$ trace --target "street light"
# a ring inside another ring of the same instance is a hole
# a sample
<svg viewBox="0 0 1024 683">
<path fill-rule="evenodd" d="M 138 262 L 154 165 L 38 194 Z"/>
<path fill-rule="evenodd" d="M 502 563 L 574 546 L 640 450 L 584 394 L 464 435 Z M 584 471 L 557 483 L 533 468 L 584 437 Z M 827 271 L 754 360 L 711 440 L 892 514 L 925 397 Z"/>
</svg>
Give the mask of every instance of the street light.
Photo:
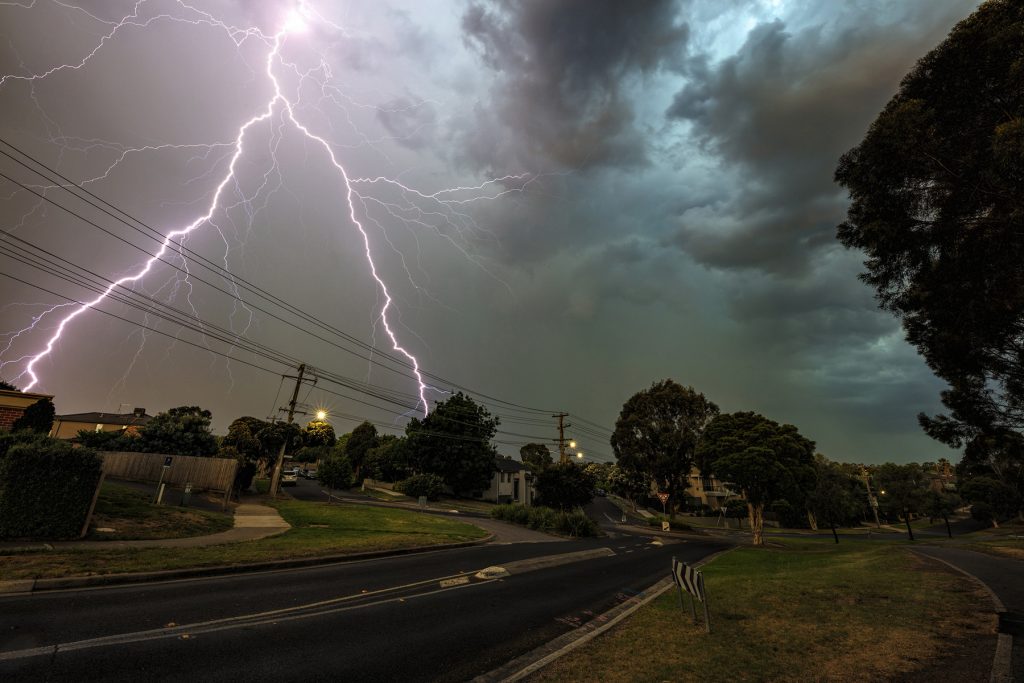
<svg viewBox="0 0 1024 683">
<path fill-rule="evenodd" d="M 573 440 L 569 442 L 569 446 L 571 449 L 575 449 L 577 446 L 576 442 Z"/>
<path fill-rule="evenodd" d="M 576 457 L 580 460 L 582 460 L 584 458 L 584 454 L 581 450 L 576 453 Z"/>
<path fill-rule="evenodd" d="M 325 410 L 321 409 L 316 412 L 316 416 L 317 420 L 322 421 L 324 421 L 327 417 L 327 413 Z"/>
</svg>

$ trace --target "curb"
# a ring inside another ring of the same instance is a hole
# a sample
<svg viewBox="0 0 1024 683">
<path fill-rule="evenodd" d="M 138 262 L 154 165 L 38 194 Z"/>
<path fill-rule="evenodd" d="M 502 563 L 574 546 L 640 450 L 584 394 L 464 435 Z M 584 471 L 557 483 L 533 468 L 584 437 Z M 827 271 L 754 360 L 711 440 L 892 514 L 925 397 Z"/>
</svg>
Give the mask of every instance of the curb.
<svg viewBox="0 0 1024 683">
<path fill-rule="evenodd" d="M 996 647 L 989 679 L 990 683 L 1013 683 L 1012 658 L 1013 636 L 1006 633 L 998 633 Z M 994 605 L 994 610 L 997 616 L 1007 612 L 1006 607 L 992 589 L 978 577 L 967 571 L 945 560 L 931 555 L 926 552 L 910 549 L 914 554 L 939 562 L 964 575 L 978 584 L 987 592 Z"/>
<path fill-rule="evenodd" d="M 0 581 L 0 597 L 11 595 L 84 588 L 117 587 L 129 585 L 187 579 L 225 576 L 239 574 L 310 567 L 320 565 L 335 564 L 470 547 L 486 544 L 495 538 L 493 533 L 479 540 L 431 546 L 419 546 L 397 549 L 280 560 L 243 564 L 131 573 Z"/>
<path fill-rule="evenodd" d="M 613 607 L 602 614 L 596 616 L 585 625 L 575 630 L 566 633 L 550 642 L 512 660 L 505 665 L 472 679 L 472 683 L 514 683 L 536 672 L 561 657 L 610 629 L 661 595 L 674 585 L 673 578 L 667 577 L 657 582 L 629 600 Z M 691 566 L 697 568 L 702 567 L 722 555 L 736 549 L 733 547 L 713 553 Z"/>
</svg>

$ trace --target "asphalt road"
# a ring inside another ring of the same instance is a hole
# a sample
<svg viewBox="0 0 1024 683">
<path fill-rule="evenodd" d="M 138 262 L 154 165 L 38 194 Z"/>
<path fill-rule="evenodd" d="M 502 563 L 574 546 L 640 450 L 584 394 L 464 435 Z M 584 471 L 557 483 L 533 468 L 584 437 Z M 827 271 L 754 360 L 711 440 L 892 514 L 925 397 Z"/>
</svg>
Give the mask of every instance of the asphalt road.
<svg viewBox="0 0 1024 683">
<path fill-rule="evenodd" d="M 623 535 L 613 538 L 487 546 L 293 570 L 113 588 L 48 593 L 0 598 L 0 680 L 272 680 L 459 681 L 484 673 L 584 623 L 667 575 L 671 555 L 692 562 L 724 547 L 720 541 L 691 540 L 663 546 L 651 545 L 649 537 Z M 614 553 L 547 568 L 521 570 L 501 579 L 477 579 L 474 572 L 523 560 L 604 548 Z"/>
</svg>

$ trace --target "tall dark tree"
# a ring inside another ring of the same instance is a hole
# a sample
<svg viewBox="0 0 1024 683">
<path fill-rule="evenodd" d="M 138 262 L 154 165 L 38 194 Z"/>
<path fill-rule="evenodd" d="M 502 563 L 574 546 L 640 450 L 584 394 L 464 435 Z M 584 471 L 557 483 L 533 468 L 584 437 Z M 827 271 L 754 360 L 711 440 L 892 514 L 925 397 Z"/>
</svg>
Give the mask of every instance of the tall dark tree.
<svg viewBox="0 0 1024 683">
<path fill-rule="evenodd" d="M 953 447 L 965 446 L 973 467 L 994 463 L 1001 479 L 1021 491 L 1023 480 L 1021 433 L 1024 428 L 1024 218 L 1024 50 L 1024 4 L 1016 0 L 989 0 L 956 26 L 945 41 L 919 61 L 870 128 L 865 139 L 841 158 L 835 180 L 848 189 L 852 200 L 847 219 L 837 230 L 843 245 L 865 251 L 868 258 L 862 279 L 875 288 L 880 305 L 901 319 L 907 336 L 936 374 L 950 385 L 941 397 L 950 414 L 937 417 L 918 416 L 927 434 Z"/>
<path fill-rule="evenodd" d="M 620 469 L 637 472 L 656 482 L 661 491 L 669 493 L 673 515 L 682 501 L 694 460 L 695 451 L 703 430 L 720 411 L 715 404 L 691 387 L 685 387 L 669 379 L 652 384 L 651 388 L 637 393 L 624 404 L 610 441 Z"/>
<path fill-rule="evenodd" d="M 924 510 L 929 483 L 924 471 L 918 463 L 899 464 L 885 463 L 874 472 L 873 478 L 878 488 L 880 509 L 887 514 L 898 517 L 902 516 L 905 522 L 909 539 L 914 540 L 913 530 L 910 524 L 910 517 Z"/>
<path fill-rule="evenodd" d="M 351 432 L 345 446 L 345 454 L 348 458 L 355 473 L 356 479 L 360 481 L 364 462 L 367 452 L 378 445 L 379 439 L 376 427 L 368 421 L 364 421 Z"/>
<path fill-rule="evenodd" d="M 397 437 L 393 435 L 381 435 L 378 440 L 378 445 L 368 450 L 363 463 L 363 476 L 387 482 L 396 482 L 408 478 L 412 473 L 412 467 L 410 463 L 404 437 Z"/>
<path fill-rule="evenodd" d="M 456 494 L 486 489 L 496 468 L 495 459 L 497 453 L 491 442 L 496 432 L 499 420 L 467 396 L 460 392 L 436 404 L 434 410 L 421 420 L 414 417 L 407 426 L 405 447 L 410 462 L 418 472 L 439 475 Z"/>
<path fill-rule="evenodd" d="M 585 468 L 581 467 L 574 463 L 569 462 L 552 465 L 543 469 L 536 477 L 535 483 L 540 503 L 551 508 L 570 509 L 583 506 L 591 502 L 596 481 L 594 475 Z"/>
<path fill-rule="evenodd" d="M 12 431 L 26 430 L 41 434 L 48 434 L 52 428 L 55 414 L 55 407 L 50 399 L 44 398 L 26 407 L 22 415 L 14 421 L 11 427 Z"/>
<path fill-rule="evenodd" d="M 818 521 L 829 525 L 832 531 L 835 543 L 839 544 L 839 537 L 836 530 L 836 526 L 858 521 L 863 509 L 863 502 L 866 498 L 866 491 L 860 481 L 844 471 L 834 463 L 819 455 L 814 460 L 814 485 L 806 499 L 808 509 Z"/>
<path fill-rule="evenodd" d="M 1 379 L 0 380 L 0 390 L 19 391 L 19 389 L 14 385 Z"/>
<path fill-rule="evenodd" d="M 520 448 L 520 452 L 521 460 L 533 474 L 537 474 L 545 468 L 553 463 L 553 457 L 550 450 L 547 445 L 539 443 L 528 443 Z"/>
<path fill-rule="evenodd" d="M 720 479 L 739 488 L 747 504 L 754 545 L 763 545 L 763 515 L 765 506 L 777 500 L 799 497 L 814 484 L 814 443 L 801 435 L 795 426 L 786 424 L 782 425 L 751 411 L 720 415 L 710 422 L 704 432 L 697 451 L 697 462 L 702 471 L 712 473 Z"/>
</svg>

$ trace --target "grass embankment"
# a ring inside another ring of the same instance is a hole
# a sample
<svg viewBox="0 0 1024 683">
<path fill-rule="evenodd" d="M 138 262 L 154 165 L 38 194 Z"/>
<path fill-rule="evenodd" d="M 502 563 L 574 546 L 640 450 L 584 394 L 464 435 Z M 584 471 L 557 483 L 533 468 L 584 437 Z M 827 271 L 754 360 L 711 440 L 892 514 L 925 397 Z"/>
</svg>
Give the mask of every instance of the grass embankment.
<svg viewBox="0 0 1024 683">
<path fill-rule="evenodd" d="M 102 486 L 91 523 L 88 538 L 95 540 L 126 540 L 178 538 L 213 534 L 232 528 L 233 522 L 231 514 L 167 505 L 154 505 L 149 494 L 126 485 L 107 481 Z M 101 528 L 114 530 L 107 532 L 97 532 Z"/>
<path fill-rule="evenodd" d="M 1011 520 L 1002 524 L 997 528 L 990 528 L 970 533 L 963 538 L 967 542 L 961 547 L 1001 557 L 1007 557 L 1024 561 L 1024 522 L 1017 520 Z"/>
<path fill-rule="evenodd" d="M 247 542 L 195 548 L 148 548 L 124 549 L 58 548 L 52 551 L 10 552 L 0 551 L 0 580 L 134 572 L 249 563 L 283 559 L 383 550 L 469 541 L 484 537 L 487 533 L 478 527 L 445 518 L 397 509 L 364 506 L 330 505 L 298 501 L 280 501 L 273 504 L 293 528 L 278 536 Z"/>
<path fill-rule="evenodd" d="M 951 641 L 966 636 L 985 643 L 976 653 L 984 662 L 979 673 L 985 681 L 993 650 L 983 651 L 992 638 L 994 619 L 987 596 L 964 577 L 912 554 L 899 545 L 879 542 L 833 545 L 823 541 L 788 540 L 771 548 L 743 548 L 724 555 L 704 568 L 713 632 L 708 634 L 680 610 L 675 589 L 668 591 L 618 626 L 532 676 L 531 681 L 670 681 L 739 680 L 773 681 L 836 680 L 889 680 L 921 668 L 927 660 L 951 654 Z"/>
</svg>

